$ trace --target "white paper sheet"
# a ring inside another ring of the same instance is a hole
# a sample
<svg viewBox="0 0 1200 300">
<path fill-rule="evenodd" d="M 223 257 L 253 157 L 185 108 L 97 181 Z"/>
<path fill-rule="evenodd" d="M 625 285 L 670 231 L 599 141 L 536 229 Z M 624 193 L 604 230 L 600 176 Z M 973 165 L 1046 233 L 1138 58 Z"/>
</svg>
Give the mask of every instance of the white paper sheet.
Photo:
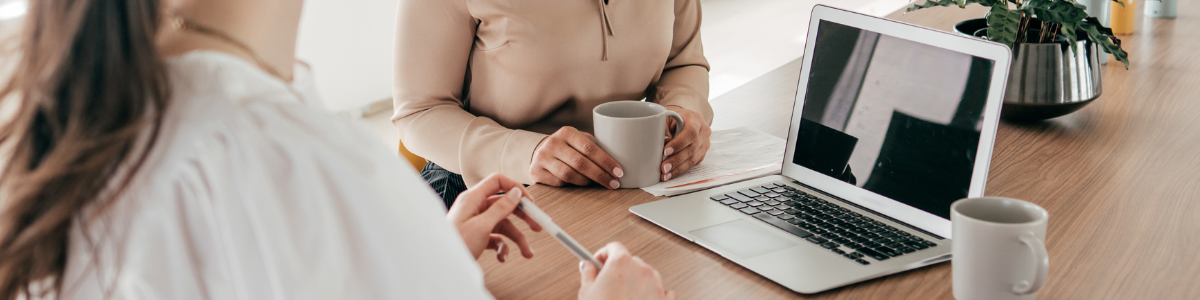
<svg viewBox="0 0 1200 300">
<path fill-rule="evenodd" d="M 711 145 L 704 160 L 676 178 L 642 189 L 656 196 L 672 196 L 746 180 L 780 173 L 786 145 L 786 140 L 748 128 L 741 127 L 733 129 L 714 131 L 710 138 Z"/>
</svg>

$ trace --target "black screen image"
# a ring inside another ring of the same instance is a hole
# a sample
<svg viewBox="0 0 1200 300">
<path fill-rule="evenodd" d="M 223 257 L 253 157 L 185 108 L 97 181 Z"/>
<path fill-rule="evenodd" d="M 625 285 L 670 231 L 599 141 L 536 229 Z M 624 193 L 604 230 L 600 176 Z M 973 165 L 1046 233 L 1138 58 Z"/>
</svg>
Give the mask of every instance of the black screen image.
<svg viewBox="0 0 1200 300">
<path fill-rule="evenodd" d="M 949 207 L 953 201 L 966 197 L 969 189 L 994 61 L 959 52 L 821 20 L 810 68 L 801 122 L 797 136 L 793 163 L 948 219 Z"/>
</svg>

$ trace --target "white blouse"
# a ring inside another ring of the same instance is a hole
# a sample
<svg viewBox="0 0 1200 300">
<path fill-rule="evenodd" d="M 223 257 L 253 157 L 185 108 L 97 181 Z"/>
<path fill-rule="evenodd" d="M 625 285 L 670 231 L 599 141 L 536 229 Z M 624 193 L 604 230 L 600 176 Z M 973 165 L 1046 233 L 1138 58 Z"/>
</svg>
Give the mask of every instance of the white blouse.
<svg viewBox="0 0 1200 300">
<path fill-rule="evenodd" d="M 317 99 L 307 68 L 298 65 L 295 83 L 291 87 L 242 60 L 222 53 L 197 51 L 167 60 L 173 95 L 156 145 L 126 193 L 94 219 L 77 219 L 71 233 L 68 264 L 61 295 L 65 299 L 471 299 L 492 298 L 483 285 L 482 272 L 457 233 L 445 219 L 446 209 L 430 188 L 390 150 L 376 140 L 362 124 L 326 113 Z"/>
</svg>

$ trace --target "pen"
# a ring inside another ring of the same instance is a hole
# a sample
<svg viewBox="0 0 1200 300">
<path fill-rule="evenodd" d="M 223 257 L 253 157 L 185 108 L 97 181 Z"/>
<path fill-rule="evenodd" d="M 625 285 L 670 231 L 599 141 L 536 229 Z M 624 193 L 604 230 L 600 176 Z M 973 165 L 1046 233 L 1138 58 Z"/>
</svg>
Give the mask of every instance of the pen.
<svg viewBox="0 0 1200 300">
<path fill-rule="evenodd" d="M 526 197 L 522 197 L 520 202 L 517 207 L 541 226 L 547 233 L 552 235 L 556 239 L 575 255 L 581 259 L 589 262 L 595 266 L 597 270 L 601 270 L 602 264 L 594 258 L 589 251 L 570 236 L 551 220 L 550 216 L 543 211 L 530 200 Z"/>
</svg>

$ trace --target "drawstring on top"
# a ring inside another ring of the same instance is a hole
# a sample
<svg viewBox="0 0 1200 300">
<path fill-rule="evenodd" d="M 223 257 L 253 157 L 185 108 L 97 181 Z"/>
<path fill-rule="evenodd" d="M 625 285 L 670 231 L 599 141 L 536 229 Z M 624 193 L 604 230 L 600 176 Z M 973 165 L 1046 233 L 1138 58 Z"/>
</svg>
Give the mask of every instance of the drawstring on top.
<svg viewBox="0 0 1200 300">
<path fill-rule="evenodd" d="M 613 35 L 613 32 L 607 15 L 606 8 L 607 0 L 597 0 L 598 6 L 599 6 L 602 24 L 601 23 L 602 35 L 603 53 L 602 58 L 603 62 L 608 60 L 608 36 Z"/>
</svg>

